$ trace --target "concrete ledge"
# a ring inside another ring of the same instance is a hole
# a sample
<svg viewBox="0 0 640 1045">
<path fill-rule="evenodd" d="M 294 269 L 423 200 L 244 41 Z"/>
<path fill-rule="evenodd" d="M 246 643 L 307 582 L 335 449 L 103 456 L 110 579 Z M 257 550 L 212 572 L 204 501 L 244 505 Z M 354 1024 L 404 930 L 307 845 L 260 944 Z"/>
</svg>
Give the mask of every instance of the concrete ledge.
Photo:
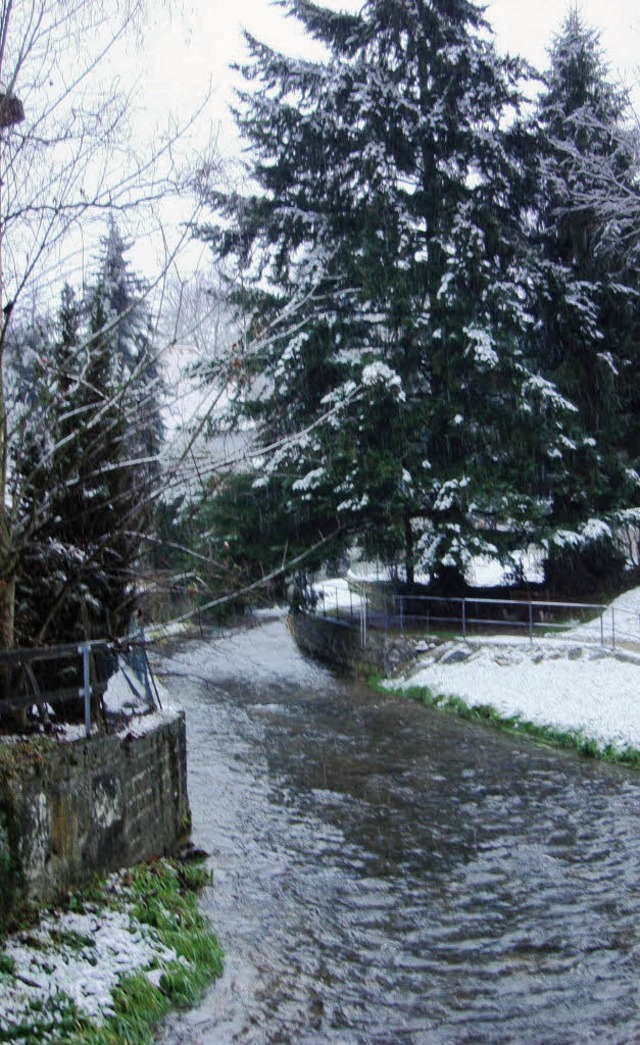
<svg viewBox="0 0 640 1045">
<path fill-rule="evenodd" d="M 415 643 L 406 641 L 399 636 L 392 637 L 377 631 L 369 630 L 363 649 L 359 627 L 340 620 L 297 612 L 289 615 L 289 626 L 293 636 L 300 649 L 346 674 L 368 676 L 378 673 L 390 674 L 415 656 Z"/>
<path fill-rule="evenodd" d="M 183 715 L 153 715 L 143 728 L 112 735 L 100 735 L 70 740 L 29 739 L 0 743 L 0 930 L 15 910 L 25 903 L 45 904 L 56 900 L 71 887 L 81 885 L 96 872 L 106 872 L 173 851 L 189 834 L 190 816 L 186 777 L 186 735 Z"/>
</svg>

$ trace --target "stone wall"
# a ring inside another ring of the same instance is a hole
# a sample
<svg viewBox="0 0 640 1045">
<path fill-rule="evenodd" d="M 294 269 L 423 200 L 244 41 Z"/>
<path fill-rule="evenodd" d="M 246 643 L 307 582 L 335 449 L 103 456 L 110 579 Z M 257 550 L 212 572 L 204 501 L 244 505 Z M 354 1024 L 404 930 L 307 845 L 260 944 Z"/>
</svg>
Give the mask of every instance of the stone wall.
<svg viewBox="0 0 640 1045">
<path fill-rule="evenodd" d="M 86 882 L 96 872 L 106 872 L 172 851 L 189 835 L 190 815 L 186 778 L 186 735 L 183 715 L 153 716 L 136 720 L 136 732 L 60 741 L 44 739 L 0 743 L 0 928 L 23 902 L 49 903 L 72 887 Z"/>
<path fill-rule="evenodd" d="M 289 620 L 293 637 L 301 649 L 347 674 L 368 676 L 380 673 L 392 673 L 416 655 L 416 644 L 397 636 L 391 636 L 379 631 L 369 630 L 363 649 L 359 627 L 337 619 L 311 615 L 302 612 L 290 615 Z"/>
</svg>

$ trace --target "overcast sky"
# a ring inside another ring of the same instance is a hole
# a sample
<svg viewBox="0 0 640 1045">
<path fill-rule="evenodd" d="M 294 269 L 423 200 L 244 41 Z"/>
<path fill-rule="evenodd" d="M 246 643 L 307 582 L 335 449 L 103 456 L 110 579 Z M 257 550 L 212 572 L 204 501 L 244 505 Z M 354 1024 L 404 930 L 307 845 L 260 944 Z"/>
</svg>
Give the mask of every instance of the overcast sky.
<svg viewBox="0 0 640 1045">
<path fill-rule="evenodd" d="M 273 45 L 289 52 L 298 52 L 306 47 L 295 22 L 282 17 L 281 11 L 265 0 L 190 0 L 184 0 L 183 14 L 170 25 L 165 21 L 158 24 L 145 44 L 149 64 L 145 74 L 145 92 L 148 106 L 156 110 L 174 107 L 185 108 L 202 93 L 204 85 L 210 80 L 215 94 L 210 116 L 223 124 L 222 141 L 226 140 L 230 122 L 227 111 L 231 95 L 232 78 L 228 68 L 230 62 L 243 57 L 242 27 Z M 488 0 L 487 16 L 495 31 L 499 48 L 522 55 L 539 68 L 545 67 L 547 49 L 571 4 L 556 0 Z M 578 7 L 586 23 L 598 29 L 613 76 L 622 78 L 629 86 L 637 80 L 636 72 L 640 62 L 640 0 L 582 0 Z M 335 7 L 359 8 L 362 0 L 325 0 Z"/>
<path fill-rule="evenodd" d="M 265 0 L 182 0 L 181 14 L 171 13 L 159 4 L 154 11 L 154 23 L 145 34 L 142 48 L 131 47 L 128 57 L 129 74 L 138 78 L 138 103 L 148 114 L 134 117 L 142 135 L 147 133 L 149 125 L 168 117 L 184 120 L 204 98 L 210 84 L 211 98 L 192 137 L 183 141 L 185 156 L 193 155 L 197 164 L 211 127 L 217 139 L 219 153 L 226 157 L 238 153 L 239 147 L 229 107 L 233 97 L 233 83 L 238 81 L 228 68 L 232 61 L 241 61 L 245 55 L 242 28 L 286 53 L 312 53 L 295 20 L 283 18 L 281 10 Z M 546 67 L 546 51 L 572 3 L 561 0 L 489 0 L 486 14 L 495 31 L 499 49 L 523 56 L 539 69 Z M 640 112 L 640 0 L 582 0 L 578 7 L 586 23 L 600 30 L 602 45 L 609 62 L 612 77 L 622 79 L 628 87 L 635 83 L 634 103 Z M 335 8 L 359 9 L 363 0 L 323 0 Z M 185 220 L 184 208 L 176 201 L 174 218 L 166 205 L 166 219 L 177 224 Z M 136 247 L 145 257 L 146 244 L 141 240 Z"/>
</svg>

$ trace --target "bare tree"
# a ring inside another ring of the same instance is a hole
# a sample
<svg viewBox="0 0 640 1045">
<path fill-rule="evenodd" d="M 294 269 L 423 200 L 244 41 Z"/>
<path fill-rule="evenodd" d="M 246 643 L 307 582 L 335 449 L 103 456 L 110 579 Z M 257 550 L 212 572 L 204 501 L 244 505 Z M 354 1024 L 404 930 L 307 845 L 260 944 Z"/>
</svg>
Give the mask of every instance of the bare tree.
<svg viewBox="0 0 640 1045">
<path fill-rule="evenodd" d="M 13 317 L 36 303 L 38 311 L 55 299 L 64 280 L 77 270 L 86 250 L 98 237 L 92 230 L 95 217 L 103 230 L 106 213 L 137 214 L 140 221 L 156 221 L 160 201 L 184 187 L 176 159 L 176 143 L 186 128 L 170 128 L 141 147 L 131 145 L 130 118 L 134 103 L 134 88 L 124 89 L 116 71 L 126 46 L 133 47 L 135 34 L 143 38 L 146 0 L 113 0 L 107 6 L 96 0 L 0 0 L 0 323 L 0 647 L 12 646 L 15 565 L 18 542 L 12 528 L 19 491 L 8 494 L 7 477 L 12 442 L 24 433 L 23 414 L 11 424 L 5 402 L 5 349 Z M 171 262 L 173 248 L 167 244 L 167 265 Z M 85 425 L 98 423 L 96 417 L 82 419 Z"/>
</svg>

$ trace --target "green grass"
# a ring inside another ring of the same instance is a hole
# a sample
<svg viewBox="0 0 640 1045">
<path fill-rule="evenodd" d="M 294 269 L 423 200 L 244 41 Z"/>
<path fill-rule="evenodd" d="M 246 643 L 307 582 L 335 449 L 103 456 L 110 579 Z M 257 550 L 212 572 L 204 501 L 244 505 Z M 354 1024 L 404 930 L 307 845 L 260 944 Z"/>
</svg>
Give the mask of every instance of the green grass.
<svg viewBox="0 0 640 1045">
<path fill-rule="evenodd" d="M 202 866 L 181 864 L 164 860 L 134 867 L 126 876 L 124 894 L 136 921 L 154 928 L 163 944 L 175 952 L 178 958 L 164 966 L 156 988 L 141 971 L 122 979 L 114 995 L 115 1014 L 99 1028 L 88 1026 L 69 1039 L 69 1045 L 147 1045 L 153 1041 L 153 1029 L 170 1009 L 191 1007 L 198 1002 L 208 984 L 223 972 L 223 952 L 206 918 L 199 912 L 196 892 L 210 881 L 210 874 Z"/>
<path fill-rule="evenodd" d="M 390 689 L 382 685 L 380 677 L 374 677 L 369 680 L 371 687 L 383 694 L 408 697 L 425 705 L 457 716 L 465 720 L 491 726 L 512 734 L 531 738 L 541 744 L 556 748 L 573 750 L 582 756 L 634 768 L 640 770 L 640 750 L 630 747 L 620 749 L 610 744 L 604 745 L 589 737 L 581 730 L 564 730 L 531 722 L 518 715 L 504 716 L 489 704 L 470 706 L 461 698 L 453 695 L 435 694 L 426 687 L 413 687 L 405 689 Z"/>
<path fill-rule="evenodd" d="M 121 978 L 112 995 L 114 1014 L 98 1024 L 79 1011 L 71 999 L 62 993 L 33 1002 L 22 1012 L 18 1023 L 0 1031 L 0 1040 L 30 1045 L 147 1045 L 153 1042 L 155 1027 L 171 1008 L 191 1007 L 198 1002 L 208 984 L 223 972 L 223 952 L 207 920 L 198 909 L 197 892 L 210 881 L 210 873 L 201 865 L 185 864 L 164 859 L 140 865 L 121 873 L 114 879 L 97 879 L 83 891 L 69 896 L 67 910 L 78 912 L 89 909 L 99 917 L 100 910 L 115 909 L 129 913 L 133 927 L 140 924 L 151 927 L 158 940 L 177 955 L 173 960 L 156 959 L 155 969 L 136 971 Z M 52 935 L 53 942 L 81 951 L 87 942 L 81 934 L 64 929 Z M 14 972 L 13 960 L 0 953 L 0 977 L 11 978 Z M 145 974 L 154 970 L 153 983 Z"/>
<path fill-rule="evenodd" d="M 152 985 L 144 974 L 140 972 L 123 978 L 114 992 L 115 1015 L 111 1017 L 101 1026 L 89 1026 L 73 1035 L 61 1045 L 75 1045 L 80 1042 L 84 1045 L 151 1045 L 154 1038 L 153 1030 L 172 1007 L 172 1001 L 168 994 Z"/>
</svg>

